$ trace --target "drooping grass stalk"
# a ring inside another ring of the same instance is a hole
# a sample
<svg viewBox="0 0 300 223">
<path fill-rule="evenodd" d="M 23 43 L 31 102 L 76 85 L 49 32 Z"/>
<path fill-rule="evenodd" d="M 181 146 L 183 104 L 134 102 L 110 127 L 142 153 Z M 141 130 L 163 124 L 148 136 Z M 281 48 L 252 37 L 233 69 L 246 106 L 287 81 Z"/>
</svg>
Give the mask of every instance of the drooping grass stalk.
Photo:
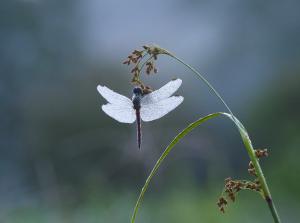
<svg viewBox="0 0 300 223">
<path fill-rule="evenodd" d="M 199 78 L 206 84 L 209 89 L 210 90 L 214 93 L 223 104 L 233 117 L 233 114 L 230 108 L 229 107 L 218 92 L 216 90 L 209 82 L 208 80 L 201 75 L 198 71 L 188 64 L 186 63 L 182 60 L 169 52 L 170 51 L 165 50 L 167 54 L 173 58 L 178 61 L 189 69 L 195 74 L 196 74 L 198 78 Z"/>
<path fill-rule="evenodd" d="M 255 152 L 248 134 L 246 130 L 239 120 L 237 120 L 233 114 L 233 113 L 229 107 L 220 95 L 215 89 L 198 71 L 188 64 L 173 54 L 168 51 L 164 49 L 161 49 L 166 52 L 166 54 L 178 61 L 189 69 L 201 79 L 208 87 L 219 99 L 224 105 L 230 113 L 231 114 L 231 118 L 237 126 L 241 135 L 244 144 L 247 151 L 249 157 L 253 164 L 262 188 L 264 194 L 264 198 L 266 201 L 273 217 L 274 218 L 274 222 L 279 223 L 280 219 L 274 203 L 272 199 L 270 191 L 267 182 L 265 178 L 261 167 L 259 163 L 259 159 L 256 157 Z"/>
<path fill-rule="evenodd" d="M 140 205 L 146 191 L 152 178 L 155 174 L 163 161 L 167 156 L 176 144 L 186 135 L 195 128 L 206 121 L 210 119 L 218 116 L 222 114 L 220 113 L 214 113 L 201 118 L 194 122 L 190 124 L 175 137 L 164 151 L 160 157 L 157 161 L 151 172 L 147 178 L 145 183 L 141 191 L 137 201 L 132 215 L 131 222 L 132 223 L 136 222 L 135 221 L 136 215 L 138 211 Z"/>
<path fill-rule="evenodd" d="M 198 71 L 188 64 L 168 51 L 157 46 L 155 46 L 157 52 L 160 52 L 157 54 L 164 54 L 170 56 L 185 66 L 190 70 L 207 85 L 210 90 L 214 93 L 227 109 L 230 114 L 221 112 L 208 115 L 192 123 L 176 136 L 165 150 L 155 165 L 147 179 L 140 193 L 139 197 L 135 206 L 131 220 L 132 223 L 136 222 L 135 221 L 136 215 L 144 195 L 153 176 L 154 176 L 162 162 L 170 152 L 174 146 L 178 143 L 178 141 L 195 128 L 204 122 L 212 118 L 214 118 L 220 115 L 223 115 L 229 118 L 234 122 L 240 133 L 243 142 L 249 157 L 253 164 L 258 179 L 260 183 L 263 194 L 263 198 L 265 199 L 267 203 L 275 223 L 281 223 L 280 219 L 274 203 L 272 199 L 270 191 L 262 170 L 259 163 L 259 159 L 257 158 L 250 139 L 248 134 L 246 130 L 239 120 L 234 116 L 232 111 L 220 95 L 215 89 Z"/>
</svg>

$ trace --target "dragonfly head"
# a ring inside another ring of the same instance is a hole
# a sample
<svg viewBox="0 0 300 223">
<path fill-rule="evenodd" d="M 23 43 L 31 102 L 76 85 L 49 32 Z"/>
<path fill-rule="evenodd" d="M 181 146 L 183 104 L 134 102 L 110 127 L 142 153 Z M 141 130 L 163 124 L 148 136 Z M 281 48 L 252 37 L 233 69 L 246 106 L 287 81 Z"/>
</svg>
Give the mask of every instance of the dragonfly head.
<svg viewBox="0 0 300 223">
<path fill-rule="evenodd" d="M 143 93 L 142 89 L 139 87 L 135 87 L 133 90 L 133 94 L 138 95 L 142 95 Z"/>
</svg>

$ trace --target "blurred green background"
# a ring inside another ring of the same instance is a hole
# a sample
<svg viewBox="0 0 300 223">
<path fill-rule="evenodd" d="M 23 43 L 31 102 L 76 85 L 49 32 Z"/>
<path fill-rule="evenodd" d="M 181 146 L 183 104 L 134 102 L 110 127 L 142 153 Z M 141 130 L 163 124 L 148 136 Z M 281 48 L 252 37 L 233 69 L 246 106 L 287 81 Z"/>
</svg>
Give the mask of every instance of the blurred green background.
<svg viewBox="0 0 300 223">
<path fill-rule="evenodd" d="M 0 222 L 8 223 L 39 222 L 73 223 L 128 222 L 140 189 L 158 157 L 173 137 L 189 123 L 206 114 L 226 110 L 200 81 L 181 65 L 166 57 L 160 57 L 158 62 L 159 74 L 143 78 L 156 89 L 175 77 L 183 78 L 183 85 L 177 93 L 185 97 L 184 103 L 163 119 L 143 124 L 143 137 L 142 150 L 137 150 L 135 125 L 120 124 L 110 118 L 101 111 L 100 106 L 106 101 L 95 91 L 98 84 L 105 85 L 124 95 L 131 96 L 130 69 L 121 63 L 132 50 L 148 43 L 155 43 L 173 52 L 199 70 L 213 84 L 248 130 L 256 148 L 268 148 L 271 156 L 261 162 L 283 222 L 300 222 L 300 163 L 300 116 L 300 2 L 295 0 L 279 1 L 195 1 L 191 0 L 159 1 L 131 1 L 63 0 L 59 1 L 33 0 L 13 0 L 0 2 L 0 91 L 1 99 L 0 150 Z M 273 222 L 267 206 L 256 193 L 242 192 L 235 203 L 230 205 L 225 215 L 219 212 L 216 203 L 223 187 L 223 180 L 227 177 L 247 179 L 248 158 L 238 133 L 230 121 L 220 118 L 203 125 L 181 141 L 163 164 L 147 192 L 136 222 L 146 223 L 155 222 Z"/>
</svg>

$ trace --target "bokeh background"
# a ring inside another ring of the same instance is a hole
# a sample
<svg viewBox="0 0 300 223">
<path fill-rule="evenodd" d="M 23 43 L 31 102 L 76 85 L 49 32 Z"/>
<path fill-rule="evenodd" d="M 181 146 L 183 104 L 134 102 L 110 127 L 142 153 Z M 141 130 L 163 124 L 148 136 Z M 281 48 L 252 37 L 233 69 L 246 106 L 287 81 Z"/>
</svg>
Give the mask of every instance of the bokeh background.
<svg viewBox="0 0 300 223">
<path fill-rule="evenodd" d="M 95 91 L 98 84 L 105 85 L 124 95 L 131 96 L 130 69 L 121 63 L 132 50 L 148 43 L 155 43 L 171 51 L 199 70 L 218 90 L 248 130 L 256 148 L 268 148 L 271 156 L 261 162 L 283 222 L 298 222 L 300 217 L 300 136 L 300 2 L 295 0 L 279 1 L 204 1 L 182 0 L 167 1 L 65 0 L 58 1 L 34 0 L 13 0 L 0 2 L 0 91 L 1 99 L 0 116 L 0 222 L 8 223 L 39 222 L 73 223 L 128 222 L 140 189 L 156 160 L 173 137 L 188 124 L 201 116 L 217 111 L 225 111 L 224 107 L 192 73 L 170 58 L 161 56 L 158 61 L 159 75 L 144 76 L 144 81 L 156 89 L 175 77 L 180 77 L 184 82 L 178 93 L 186 98 L 183 104 L 161 120 L 143 124 L 143 141 L 141 150 L 137 150 L 135 126 L 117 123 L 102 112 L 100 106 L 106 101 Z M 252 179 L 247 175 L 248 158 L 238 133 L 231 122 L 222 117 L 209 122 L 198 128 L 180 142 L 163 164 L 150 186 L 138 215 L 137 222 L 273 222 L 267 206 L 259 196 L 252 192 L 241 192 L 236 203 L 229 205 L 226 214 L 219 213 L 216 202 L 223 188 L 223 181 L 228 176 L 241 179 Z"/>
</svg>

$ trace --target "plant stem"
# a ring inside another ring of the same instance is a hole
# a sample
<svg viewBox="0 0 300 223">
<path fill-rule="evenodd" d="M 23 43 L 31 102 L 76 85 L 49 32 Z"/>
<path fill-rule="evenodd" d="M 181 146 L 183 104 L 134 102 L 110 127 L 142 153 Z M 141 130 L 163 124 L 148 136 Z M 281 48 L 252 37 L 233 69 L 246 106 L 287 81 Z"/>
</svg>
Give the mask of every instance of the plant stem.
<svg viewBox="0 0 300 223">
<path fill-rule="evenodd" d="M 188 64 L 168 51 L 164 49 L 162 50 L 165 51 L 165 54 L 170 56 L 185 66 L 198 76 L 207 86 L 219 99 L 227 109 L 233 117 L 234 117 L 233 113 L 229 107 L 218 92 L 216 90 L 209 82 L 208 80 L 201 75 L 198 71 Z"/>
<path fill-rule="evenodd" d="M 252 143 L 246 130 L 240 122 L 236 118 L 232 117 L 230 117 L 234 122 L 237 126 L 241 135 L 243 143 L 244 143 L 245 147 L 254 167 L 262 189 L 263 193 L 263 197 L 267 203 L 275 223 L 281 223 L 280 218 L 277 211 L 274 203 L 272 199 L 271 195 L 267 182 L 265 178 L 261 167 L 259 163 L 259 160 L 256 155 Z M 229 116 L 228 114 L 224 113 L 223 112 L 224 115 Z"/>
<path fill-rule="evenodd" d="M 250 139 L 246 130 L 241 123 L 237 120 L 233 114 L 233 113 L 229 107 L 220 95 L 216 90 L 198 71 L 188 64 L 168 51 L 159 47 L 161 53 L 164 54 L 168 55 L 176 60 L 185 66 L 189 69 L 201 79 L 208 87 L 218 98 L 224 105 L 230 113 L 231 117 L 230 117 L 237 126 L 242 137 L 242 139 L 250 159 L 251 160 L 253 164 L 258 178 L 262 188 L 264 199 L 265 199 L 267 203 L 275 223 L 279 223 L 281 222 L 277 211 L 274 203 L 272 199 L 271 195 L 267 182 L 265 178 L 261 167 L 259 163 L 259 159 L 256 156 Z"/>
<path fill-rule="evenodd" d="M 145 183 L 141 191 L 135 206 L 134 209 L 131 219 L 131 223 L 135 223 L 136 216 L 142 200 L 151 180 L 164 160 L 168 155 L 177 143 L 183 138 L 190 132 L 197 127 L 210 119 L 214 118 L 223 114 L 224 113 L 219 112 L 217 113 L 213 113 L 201 118 L 194 122 L 190 124 L 175 137 L 167 147 L 157 161 L 151 172 L 147 178 Z M 227 116 L 230 117 L 230 115 Z"/>
</svg>

